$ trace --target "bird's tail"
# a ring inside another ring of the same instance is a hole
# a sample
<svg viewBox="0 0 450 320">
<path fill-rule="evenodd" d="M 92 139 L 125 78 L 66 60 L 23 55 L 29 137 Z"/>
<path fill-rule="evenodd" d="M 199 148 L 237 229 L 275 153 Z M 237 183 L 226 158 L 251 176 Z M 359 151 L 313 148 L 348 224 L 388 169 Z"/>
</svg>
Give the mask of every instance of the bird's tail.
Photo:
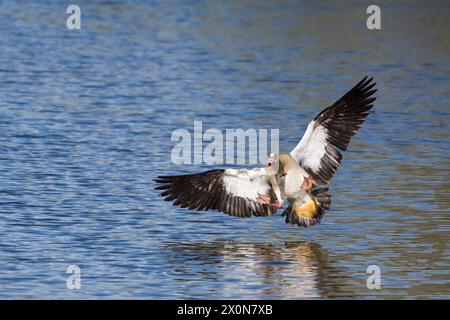
<svg viewBox="0 0 450 320">
<path fill-rule="evenodd" d="M 297 206 L 291 205 L 283 212 L 283 216 L 286 216 L 286 223 L 305 227 L 309 227 L 318 224 L 321 220 L 324 215 L 326 210 L 330 209 L 331 201 L 331 195 L 328 188 L 317 188 L 312 191 L 313 198 L 299 207 Z"/>
</svg>

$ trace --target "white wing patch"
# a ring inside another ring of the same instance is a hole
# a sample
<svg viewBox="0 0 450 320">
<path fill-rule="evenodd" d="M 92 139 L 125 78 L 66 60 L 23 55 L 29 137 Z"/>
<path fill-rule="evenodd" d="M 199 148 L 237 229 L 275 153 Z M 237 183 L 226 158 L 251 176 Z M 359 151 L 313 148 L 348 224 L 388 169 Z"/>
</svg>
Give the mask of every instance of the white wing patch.
<svg viewBox="0 0 450 320">
<path fill-rule="evenodd" d="M 311 121 L 308 126 L 307 130 L 298 144 L 291 152 L 290 155 L 299 162 L 302 167 L 310 169 L 315 172 L 319 171 L 321 167 L 321 161 L 324 156 L 326 152 L 325 148 L 327 144 L 327 129 L 320 125 L 315 126 L 315 122 Z"/>
<path fill-rule="evenodd" d="M 227 192 L 236 196 L 250 199 L 255 200 L 259 197 L 258 193 L 264 195 L 268 195 L 271 188 L 268 179 L 266 172 L 264 168 L 257 168 L 249 170 L 239 169 L 226 169 L 224 173 L 223 180 L 225 188 Z"/>
</svg>

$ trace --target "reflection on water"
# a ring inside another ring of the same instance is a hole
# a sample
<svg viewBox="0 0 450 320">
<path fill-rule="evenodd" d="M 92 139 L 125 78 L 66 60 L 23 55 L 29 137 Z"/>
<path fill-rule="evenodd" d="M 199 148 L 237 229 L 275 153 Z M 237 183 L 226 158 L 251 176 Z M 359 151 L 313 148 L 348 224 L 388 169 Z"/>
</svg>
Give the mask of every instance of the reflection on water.
<svg viewBox="0 0 450 320">
<path fill-rule="evenodd" d="M 333 297 L 339 294 L 339 284 L 334 281 L 346 281 L 339 277 L 339 271 L 333 263 L 328 259 L 327 252 L 319 244 L 307 241 L 287 242 L 281 245 L 270 244 L 262 242 L 245 242 L 218 240 L 210 243 L 167 243 L 166 248 L 167 267 L 173 270 L 172 276 L 188 286 L 193 286 L 193 291 L 212 281 L 214 285 L 209 293 L 216 296 L 233 299 L 244 297 L 248 299 L 255 298 L 298 298 Z M 175 293 L 182 298 L 190 297 L 184 295 L 185 290 L 182 288 Z M 259 293 L 255 297 L 255 291 Z M 330 277 L 331 272 L 334 276 Z"/>
<path fill-rule="evenodd" d="M 330 298 L 450 298 L 450 152 L 449 145 L 450 117 L 449 101 L 450 61 L 448 1 L 382 3 L 382 31 L 371 31 L 366 28 L 366 5 L 360 1 L 333 2 L 327 1 L 175 1 L 84 1 L 81 5 L 82 23 L 80 31 L 67 30 L 65 8 L 55 1 L 24 2 L 0 1 L 0 285 L 0 298 L 285 298 L 321 297 Z M 378 92 L 374 110 L 351 143 L 330 186 L 333 204 L 320 225 L 307 230 L 287 225 L 281 215 L 243 220 L 214 212 L 197 213 L 175 207 L 161 200 L 151 179 L 159 175 L 213 169 L 199 166 L 176 166 L 170 162 L 172 130 L 192 127 L 194 120 L 202 121 L 204 131 L 210 128 L 280 129 L 280 152 L 288 151 L 297 143 L 311 117 L 342 94 L 366 74 L 376 77 Z M 81 267 L 82 290 L 66 290 L 66 268 L 73 263 Z M 367 266 L 379 265 L 382 275 L 381 290 L 367 290 Z"/>
</svg>

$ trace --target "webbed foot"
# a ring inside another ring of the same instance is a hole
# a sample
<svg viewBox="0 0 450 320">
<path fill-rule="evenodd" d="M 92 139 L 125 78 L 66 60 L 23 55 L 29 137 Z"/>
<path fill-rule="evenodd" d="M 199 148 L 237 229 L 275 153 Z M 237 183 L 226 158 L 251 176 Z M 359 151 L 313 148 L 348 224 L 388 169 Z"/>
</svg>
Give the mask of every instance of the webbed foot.
<svg viewBox="0 0 450 320">
<path fill-rule="evenodd" d="M 313 185 L 313 180 L 311 176 L 307 177 L 304 177 L 304 179 L 301 185 L 301 188 L 306 191 L 310 191 L 312 189 Z"/>
</svg>

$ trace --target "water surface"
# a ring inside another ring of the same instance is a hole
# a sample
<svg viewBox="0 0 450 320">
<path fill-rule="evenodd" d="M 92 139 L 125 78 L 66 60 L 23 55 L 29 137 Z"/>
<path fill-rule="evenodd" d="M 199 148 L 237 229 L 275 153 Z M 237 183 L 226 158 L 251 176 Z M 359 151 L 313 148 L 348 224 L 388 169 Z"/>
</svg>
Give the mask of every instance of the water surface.
<svg viewBox="0 0 450 320">
<path fill-rule="evenodd" d="M 419 1 L 382 3 L 382 31 L 369 31 L 365 26 L 365 6 L 360 0 L 344 4 L 250 1 L 228 4 L 212 1 L 173 1 L 167 2 L 81 1 L 82 27 L 78 32 L 65 28 L 65 5 L 55 1 L 41 1 L 30 4 L 3 1 L 0 5 L 0 230 L 0 298 L 144 298 L 148 299 L 209 298 L 288 299 L 311 298 L 450 298 L 449 202 L 450 62 L 448 3 L 435 1 L 424 5 Z M 203 120 L 204 129 L 248 128 L 280 129 L 280 150 L 287 152 L 296 145 L 310 118 L 335 100 L 366 74 L 373 75 L 379 84 L 375 109 L 352 142 L 330 187 L 333 194 L 332 209 L 318 227 L 306 229 L 288 226 L 280 215 L 242 220 L 215 212 L 197 213 L 174 207 L 160 199 L 152 181 L 156 175 L 194 172 L 212 168 L 203 166 L 175 166 L 170 160 L 172 130 L 179 128 L 193 129 L 193 120 Z M 82 269 L 82 289 L 67 290 L 65 269 L 73 263 Z M 379 265 L 383 277 L 381 290 L 368 290 L 366 284 L 368 265 Z"/>
</svg>

